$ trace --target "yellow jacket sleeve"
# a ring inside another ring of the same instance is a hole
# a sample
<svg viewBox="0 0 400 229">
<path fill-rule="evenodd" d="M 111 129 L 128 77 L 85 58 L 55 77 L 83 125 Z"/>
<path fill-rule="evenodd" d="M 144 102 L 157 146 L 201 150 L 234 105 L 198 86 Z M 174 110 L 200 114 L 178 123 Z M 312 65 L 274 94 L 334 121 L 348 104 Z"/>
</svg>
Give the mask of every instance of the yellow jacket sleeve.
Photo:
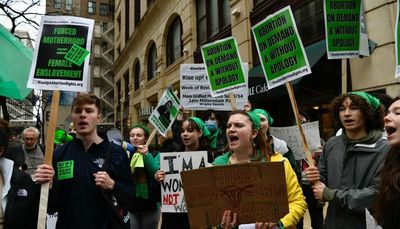
<svg viewBox="0 0 400 229">
<path fill-rule="evenodd" d="M 302 190 L 298 181 L 295 173 L 291 167 L 290 164 L 286 158 L 279 154 L 276 154 L 271 157 L 271 162 L 278 161 L 284 161 L 285 174 L 286 180 L 287 191 L 289 207 L 289 213 L 284 216 L 281 220 L 283 224 L 284 228 L 296 228 L 296 225 L 304 215 L 307 208 L 307 205 Z"/>
</svg>

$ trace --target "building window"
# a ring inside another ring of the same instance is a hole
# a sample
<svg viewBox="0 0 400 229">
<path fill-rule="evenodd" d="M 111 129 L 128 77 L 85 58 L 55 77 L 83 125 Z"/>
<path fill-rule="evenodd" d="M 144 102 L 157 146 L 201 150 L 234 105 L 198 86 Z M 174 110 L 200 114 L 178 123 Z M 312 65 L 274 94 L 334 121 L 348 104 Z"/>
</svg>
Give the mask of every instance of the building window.
<svg viewBox="0 0 400 229">
<path fill-rule="evenodd" d="M 129 85 L 129 69 L 124 75 L 124 85 L 125 83 L 124 87 L 125 85 L 124 90 L 125 88 L 124 93 L 125 100 L 126 102 L 129 98 L 129 93 L 130 95 L 129 90 L 130 90 Z"/>
<path fill-rule="evenodd" d="M 55 0 L 54 3 L 54 8 L 57 9 L 61 9 L 62 8 L 62 4 L 61 0 Z"/>
<path fill-rule="evenodd" d="M 116 85 L 116 89 L 117 99 L 118 101 L 117 102 L 119 105 L 121 101 L 122 103 L 121 88 L 121 81 L 119 81 L 121 80 L 117 81 Z"/>
<path fill-rule="evenodd" d="M 136 27 L 140 21 L 141 18 L 140 11 L 141 13 L 140 8 L 141 7 L 140 4 L 141 0 L 135 0 L 134 3 L 134 26 Z"/>
<path fill-rule="evenodd" d="M 109 14 L 109 6 L 108 4 L 100 3 L 100 12 L 99 12 L 101 16 L 108 16 Z"/>
<path fill-rule="evenodd" d="M 150 49 L 149 50 L 147 66 L 147 79 L 148 81 L 154 78 L 155 78 L 157 70 L 157 53 L 155 44 L 153 43 Z"/>
<path fill-rule="evenodd" d="M 88 13 L 93 14 L 97 13 L 96 12 L 96 2 L 94 1 L 88 1 Z"/>
<path fill-rule="evenodd" d="M 176 17 L 172 23 L 169 30 L 167 40 L 167 66 L 168 66 L 173 63 L 181 57 L 182 57 L 182 26 L 181 21 L 179 17 Z"/>
<path fill-rule="evenodd" d="M 137 91 L 139 89 L 140 85 L 140 64 L 138 60 L 135 65 L 134 72 L 134 91 Z"/>
<path fill-rule="evenodd" d="M 125 3 L 125 40 L 126 44 L 129 38 L 130 23 L 129 15 L 130 13 L 130 1 L 132 0 L 126 0 Z"/>
<path fill-rule="evenodd" d="M 213 37 L 220 33 L 220 32 L 231 24 L 230 13 L 229 0 L 196 0 L 197 25 L 197 41 L 199 46 L 206 43 Z"/>
</svg>

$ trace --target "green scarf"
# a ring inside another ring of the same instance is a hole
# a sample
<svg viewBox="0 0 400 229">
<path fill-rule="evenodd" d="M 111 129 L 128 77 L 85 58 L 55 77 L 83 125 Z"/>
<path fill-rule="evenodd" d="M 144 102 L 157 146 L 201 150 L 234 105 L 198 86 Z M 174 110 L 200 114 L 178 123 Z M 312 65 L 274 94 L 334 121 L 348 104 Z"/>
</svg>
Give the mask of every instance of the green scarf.
<svg viewBox="0 0 400 229">
<path fill-rule="evenodd" d="M 133 156 L 130 163 L 131 171 L 132 172 L 136 190 L 136 197 L 146 199 L 148 199 L 148 188 L 147 184 L 146 173 L 144 165 L 144 158 L 142 154 L 137 152 L 133 155 Z"/>
<path fill-rule="evenodd" d="M 217 148 L 218 138 L 221 131 L 220 127 L 219 129 L 218 127 L 215 132 L 210 135 L 209 138 L 211 142 L 210 145 L 212 149 L 216 149 Z"/>
</svg>

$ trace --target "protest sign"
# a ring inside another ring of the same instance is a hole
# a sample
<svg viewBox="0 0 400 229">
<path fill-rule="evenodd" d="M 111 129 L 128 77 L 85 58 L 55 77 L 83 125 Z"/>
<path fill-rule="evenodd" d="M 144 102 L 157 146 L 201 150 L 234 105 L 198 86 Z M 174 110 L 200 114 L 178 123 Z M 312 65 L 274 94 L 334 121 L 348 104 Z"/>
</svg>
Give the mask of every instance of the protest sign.
<svg viewBox="0 0 400 229">
<path fill-rule="evenodd" d="M 346 1 L 340 0 L 324 0 L 324 8 L 325 28 L 327 47 L 328 59 L 337 59 L 358 57 L 360 53 L 360 46 L 361 16 L 360 18 L 362 7 L 361 8 L 362 0 L 350 0 Z"/>
<path fill-rule="evenodd" d="M 191 228 L 208 228 L 220 224 L 222 216 L 225 210 L 230 210 L 238 215 L 238 224 L 260 222 L 276 222 L 288 213 L 288 200 L 285 176 L 284 166 L 283 162 L 265 162 L 261 163 L 253 163 L 239 164 L 224 166 L 216 166 L 190 171 L 186 171 L 181 173 L 184 190 Z"/>
<path fill-rule="evenodd" d="M 94 21 L 95 20 L 70 16 L 43 16 L 35 49 L 33 62 L 30 70 L 30 74 L 27 86 L 31 88 L 46 90 L 60 90 L 69 91 L 88 92 L 90 87 L 89 78 L 89 60 L 88 55 L 90 52 Z"/>
<path fill-rule="evenodd" d="M 367 29 L 365 17 L 364 5 L 361 2 L 361 6 L 360 25 L 360 46 L 359 55 L 364 56 L 370 56 L 369 43 L 369 41 Z"/>
<path fill-rule="evenodd" d="M 149 120 L 158 131 L 158 132 L 164 136 L 165 136 L 167 131 L 172 124 L 176 118 L 179 112 L 180 102 L 179 100 L 173 92 L 171 87 L 168 87 L 164 92 L 160 100 L 158 105 L 153 111 L 149 118 Z"/>
<path fill-rule="evenodd" d="M 212 97 L 210 89 L 210 86 L 204 64 L 182 64 L 180 68 L 180 84 L 181 88 L 180 93 L 180 99 L 182 107 L 187 110 L 207 110 L 211 109 L 215 110 L 228 111 L 232 110 L 228 95 L 223 95 L 216 97 Z M 248 90 L 242 90 L 235 93 L 234 94 L 238 107 L 244 107 L 244 106 L 248 99 Z M 245 73 L 245 78 L 248 79 L 248 63 L 242 65 Z"/>
<path fill-rule="evenodd" d="M 202 56 L 206 67 L 206 71 L 211 89 L 211 93 L 213 97 L 231 93 L 247 89 L 247 86 L 240 56 L 235 38 L 230 37 L 208 44 L 201 47 Z"/>
<path fill-rule="evenodd" d="M 400 11 L 399 13 L 400 8 L 399 1 L 397 3 L 397 13 L 396 24 L 395 39 L 395 43 L 396 61 L 396 67 L 395 78 L 396 78 L 400 77 L 400 57 L 399 48 L 400 42 L 399 44 L 400 32 L 400 26 L 399 22 L 400 18 Z"/>
<path fill-rule="evenodd" d="M 191 152 L 184 152 L 162 153 L 160 155 L 160 169 L 165 171 L 166 174 L 164 179 L 161 184 L 161 188 L 162 212 L 187 212 L 186 204 L 180 175 L 180 172 L 190 170 L 206 167 L 208 160 L 206 151 L 193 151 Z"/>
<path fill-rule="evenodd" d="M 304 159 L 306 155 L 304 154 L 304 150 L 299 129 L 297 126 L 290 126 L 288 127 L 270 127 L 270 132 L 273 136 L 285 141 L 294 153 L 296 160 Z M 311 152 L 320 151 L 321 144 L 320 140 L 319 127 L 319 121 L 307 123 L 301 125 L 303 129 Z"/>
<path fill-rule="evenodd" d="M 273 88 L 311 73 L 311 71 L 307 57 L 301 40 L 295 22 L 290 6 L 284 8 L 269 16 L 251 28 L 256 42 L 256 45 L 263 70 L 267 80 L 267 84 L 269 89 Z"/>
</svg>

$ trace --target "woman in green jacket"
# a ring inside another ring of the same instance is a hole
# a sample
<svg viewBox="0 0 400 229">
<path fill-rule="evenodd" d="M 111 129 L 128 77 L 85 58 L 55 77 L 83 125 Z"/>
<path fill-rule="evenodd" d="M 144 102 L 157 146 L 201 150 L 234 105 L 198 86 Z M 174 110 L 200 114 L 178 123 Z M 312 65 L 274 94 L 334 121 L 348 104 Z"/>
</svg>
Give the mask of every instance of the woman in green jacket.
<svg viewBox="0 0 400 229">
<path fill-rule="evenodd" d="M 284 163 L 289 209 L 289 213 L 279 220 L 279 222 L 261 222 L 256 223 L 256 228 L 273 228 L 277 226 L 280 228 L 295 228 L 296 225 L 303 216 L 307 207 L 301 188 L 297 180 L 297 178 L 287 159 L 280 154 L 273 152 L 265 138 L 265 134 L 261 134 L 260 127 L 260 117 L 252 112 L 235 111 L 230 114 L 228 121 L 226 133 L 228 141 L 228 149 L 230 150 L 221 156 L 216 158 L 212 165 L 222 165 L 257 162 L 272 162 L 283 161 Z M 236 228 L 238 215 L 228 210 L 224 212 L 220 227 L 223 228 Z"/>
</svg>

